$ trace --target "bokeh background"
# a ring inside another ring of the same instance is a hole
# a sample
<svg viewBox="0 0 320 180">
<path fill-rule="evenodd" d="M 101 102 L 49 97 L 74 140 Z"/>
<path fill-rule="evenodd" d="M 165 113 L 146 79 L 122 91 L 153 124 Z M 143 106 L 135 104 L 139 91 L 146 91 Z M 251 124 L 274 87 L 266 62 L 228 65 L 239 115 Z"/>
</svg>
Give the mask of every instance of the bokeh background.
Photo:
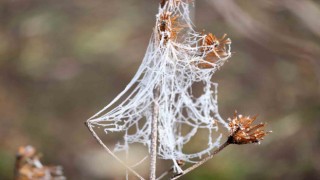
<svg viewBox="0 0 320 180">
<path fill-rule="evenodd" d="M 68 179 L 86 180 L 91 179 L 123 179 L 125 172 L 103 150 L 95 141 L 82 123 L 109 102 L 124 88 L 136 71 L 142 59 L 151 34 L 158 6 L 157 0 L 18 0 L 1 0 L 0 6 L 0 180 L 12 179 L 16 149 L 20 146 L 29 144 L 34 146 L 44 154 L 43 163 L 62 165 Z M 219 83 L 219 108 L 223 118 L 231 117 L 235 109 L 244 114 L 259 114 L 259 120 L 268 122 L 268 128 L 274 132 L 260 145 L 231 146 L 200 168 L 186 176 L 182 179 L 318 179 L 320 175 L 320 17 L 320 2 L 316 0 L 240 0 L 197 0 L 194 15 L 196 29 L 214 33 L 219 36 L 226 32 L 232 40 L 233 56 L 214 77 L 214 81 Z"/>
</svg>

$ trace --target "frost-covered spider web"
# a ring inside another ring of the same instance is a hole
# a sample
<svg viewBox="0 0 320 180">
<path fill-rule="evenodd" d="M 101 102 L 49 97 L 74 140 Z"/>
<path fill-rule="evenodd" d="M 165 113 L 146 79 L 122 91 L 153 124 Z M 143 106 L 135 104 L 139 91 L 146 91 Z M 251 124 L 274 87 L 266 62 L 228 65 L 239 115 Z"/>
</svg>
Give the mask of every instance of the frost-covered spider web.
<svg viewBox="0 0 320 180">
<path fill-rule="evenodd" d="M 217 84 L 210 81 L 212 76 L 224 63 L 231 56 L 229 43 L 226 48 L 226 54 L 222 58 L 215 51 L 216 43 L 205 47 L 206 35 L 194 31 L 189 15 L 189 3 L 179 0 L 170 0 L 164 5 L 159 7 L 159 12 L 156 17 L 157 21 L 144 58 L 140 66 L 135 75 L 126 87 L 114 100 L 87 121 L 90 127 L 98 126 L 103 128 L 106 134 L 113 132 L 125 132 L 122 142 L 117 144 L 114 151 L 130 151 L 130 146 L 135 143 L 139 143 L 145 146 L 150 150 L 151 128 L 151 124 L 153 116 L 154 102 L 158 101 L 158 148 L 157 150 L 158 158 L 172 160 L 180 171 L 178 165 L 174 162 L 181 160 L 188 162 L 194 162 L 218 146 L 221 135 L 217 137 L 213 138 L 213 133 L 218 131 L 218 123 L 222 124 L 220 127 L 228 128 L 227 124 L 220 116 L 218 112 L 217 97 Z M 197 133 L 200 129 L 204 129 L 208 131 L 207 146 L 198 152 L 190 154 L 184 153 L 184 147 Z M 202 84 L 203 90 L 203 94 L 196 97 L 192 92 L 194 84 Z M 213 53 L 219 58 L 214 62 L 209 62 L 205 60 L 208 53 Z M 206 63 L 210 65 L 210 68 L 200 68 L 199 63 Z M 183 134 L 182 129 L 187 126 L 189 131 Z M 131 128 L 135 129 L 135 133 L 128 132 Z M 165 15 L 170 16 L 170 18 L 165 18 Z"/>
</svg>

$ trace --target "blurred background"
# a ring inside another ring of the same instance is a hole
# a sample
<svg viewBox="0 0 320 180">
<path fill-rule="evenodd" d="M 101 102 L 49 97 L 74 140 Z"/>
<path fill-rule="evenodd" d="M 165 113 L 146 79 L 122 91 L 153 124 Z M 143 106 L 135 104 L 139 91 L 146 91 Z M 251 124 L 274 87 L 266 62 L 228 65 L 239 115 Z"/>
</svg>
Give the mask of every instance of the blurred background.
<svg viewBox="0 0 320 180">
<path fill-rule="evenodd" d="M 0 180 L 12 179 L 15 156 L 18 146 L 31 144 L 42 152 L 44 164 L 63 165 L 66 178 L 84 180 L 123 179 L 125 172 L 95 141 L 83 123 L 88 118 L 113 99 L 125 86 L 133 76 L 142 59 L 150 37 L 158 7 L 158 0 L 68 0 L 1 0 L 0 6 Z M 219 36 L 227 33 L 232 40 L 233 56 L 215 75 L 213 81 L 219 82 L 219 107 L 222 117 L 227 118 L 233 115 L 234 110 L 246 115 L 259 114 L 259 121 L 268 122 L 268 128 L 274 132 L 260 145 L 230 146 L 216 157 L 182 179 L 318 179 L 320 174 L 320 1 L 313 0 L 252 0 L 197 0 L 194 18 L 195 28 L 200 31 L 204 29 Z"/>
</svg>

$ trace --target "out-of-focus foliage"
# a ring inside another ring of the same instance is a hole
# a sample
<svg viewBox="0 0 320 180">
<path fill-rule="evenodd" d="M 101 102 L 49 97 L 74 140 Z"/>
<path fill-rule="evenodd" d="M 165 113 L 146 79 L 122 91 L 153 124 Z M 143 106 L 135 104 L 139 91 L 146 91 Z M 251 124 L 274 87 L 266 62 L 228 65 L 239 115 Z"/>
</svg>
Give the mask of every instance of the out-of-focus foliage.
<svg viewBox="0 0 320 180">
<path fill-rule="evenodd" d="M 0 4 L 0 173 L 0 179 L 12 179 L 15 153 L 18 146 L 32 144 L 45 154 L 43 161 L 63 165 L 67 179 L 102 179 L 123 176 L 124 172 L 111 157 L 107 156 L 93 139 L 83 124 L 86 119 L 108 102 L 123 89 L 139 66 L 149 39 L 153 27 L 159 1 L 139 0 L 73 0 L 69 1 L 57 0 L 2 0 Z M 320 175 L 320 89 L 319 85 L 320 79 L 320 2 L 313 0 L 254 1 L 216 0 L 198 1 L 195 10 L 195 23 L 199 31 L 205 29 L 219 36 L 226 32 L 233 41 L 233 57 L 216 75 L 214 81 L 219 83 L 219 108 L 223 117 L 227 118 L 236 109 L 246 114 L 260 114 L 259 119 L 268 123 L 273 132 L 261 145 L 231 146 L 202 167 L 184 178 L 189 179 L 250 179 L 259 177 L 259 179 L 314 179 Z M 107 137 L 105 142 L 114 142 L 117 137 Z"/>
</svg>

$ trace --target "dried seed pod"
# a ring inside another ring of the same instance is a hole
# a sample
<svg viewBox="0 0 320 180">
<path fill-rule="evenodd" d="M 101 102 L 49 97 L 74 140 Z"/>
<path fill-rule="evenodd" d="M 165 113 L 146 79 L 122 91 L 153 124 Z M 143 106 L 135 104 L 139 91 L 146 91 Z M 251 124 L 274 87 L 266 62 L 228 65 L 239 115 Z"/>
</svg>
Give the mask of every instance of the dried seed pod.
<svg viewBox="0 0 320 180">
<path fill-rule="evenodd" d="M 24 180 L 41 179 L 45 179 L 62 180 L 66 179 L 63 175 L 62 167 L 60 166 L 47 166 L 43 165 L 40 161 L 40 155 L 36 153 L 36 149 L 31 146 L 20 146 L 18 150 L 16 161 L 15 172 L 15 179 L 18 180 Z"/>
<path fill-rule="evenodd" d="M 204 54 L 205 54 L 204 61 L 210 62 L 209 63 L 203 62 L 199 63 L 198 66 L 199 68 L 203 68 L 203 69 L 207 68 L 211 68 L 214 67 L 210 63 L 214 63 L 221 59 L 225 58 L 230 56 L 230 54 L 228 46 L 231 45 L 231 40 L 230 38 L 226 38 L 227 35 L 225 33 L 221 38 L 217 38 L 217 37 L 211 33 L 210 33 L 205 36 L 202 46 L 204 47 L 201 50 L 203 55 Z"/>
<path fill-rule="evenodd" d="M 157 30 L 159 38 L 159 40 L 163 39 L 166 41 L 170 40 L 168 39 L 175 40 L 177 37 L 177 35 L 182 28 L 178 23 L 177 21 L 178 17 L 178 15 L 172 15 L 172 13 L 170 12 L 163 12 L 160 16 L 159 21 L 157 26 Z"/>
<path fill-rule="evenodd" d="M 235 112 L 233 119 L 229 119 L 230 134 L 228 140 L 229 144 L 243 144 L 258 143 L 268 134 L 272 132 L 270 131 L 265 131 L 263 128 L 265 127 L 265 123 L 261 123 L 257 125 L 252 126 L 252 123 L 256 120 L 256 116 L 252 117 L 248 116 L 237 115 L 237 112 Z"/>
</svg>

